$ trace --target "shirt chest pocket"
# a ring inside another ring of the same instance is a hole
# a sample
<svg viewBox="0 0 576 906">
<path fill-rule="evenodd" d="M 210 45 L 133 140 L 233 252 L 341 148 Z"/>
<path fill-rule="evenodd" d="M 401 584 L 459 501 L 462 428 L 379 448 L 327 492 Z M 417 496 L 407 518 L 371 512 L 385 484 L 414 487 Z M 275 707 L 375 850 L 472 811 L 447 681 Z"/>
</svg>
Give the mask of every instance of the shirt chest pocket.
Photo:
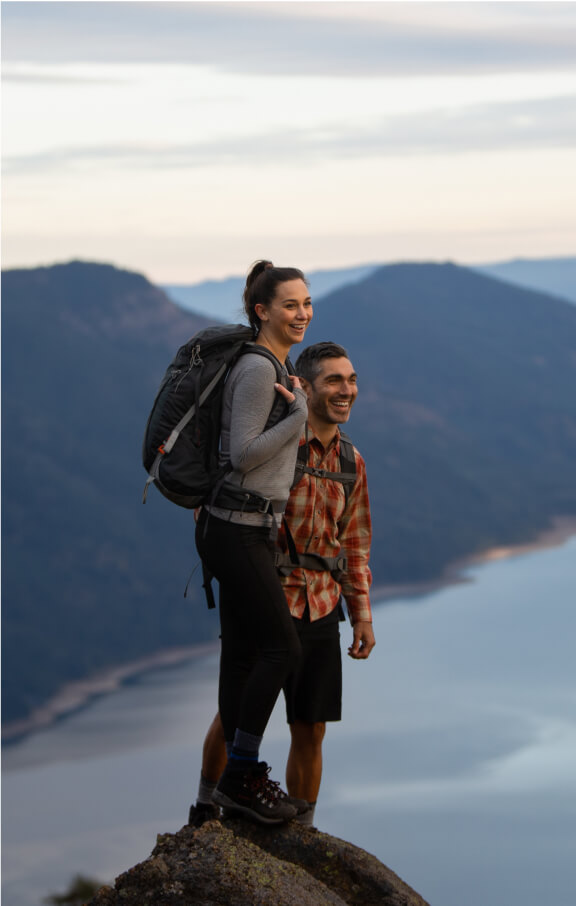
<svg viewBox="0 0 576 906">
<path fill-rule="evenodd" d="M 336 480 L 323 478 L 313 480 L 314 487 L 313 500 L 312 524 L 314 528 L 313 534 L 314 540 L 319 540 L 322 535 L 328 535 L 332 541 L 337 535 L 337 525 L 343 515 L 346 505 L 346 497 L 342 483 Z"/>
</svg>

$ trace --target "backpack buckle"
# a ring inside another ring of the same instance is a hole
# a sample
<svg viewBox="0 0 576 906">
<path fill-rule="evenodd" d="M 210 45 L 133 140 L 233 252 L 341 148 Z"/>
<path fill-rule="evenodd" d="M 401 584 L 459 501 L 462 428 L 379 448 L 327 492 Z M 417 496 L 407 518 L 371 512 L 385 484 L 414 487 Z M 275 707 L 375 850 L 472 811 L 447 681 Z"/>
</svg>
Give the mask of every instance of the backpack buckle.
<svg viewBox="0 0 576 906">
<path fill-rule="evenodd" d="M 258 501 L 261 501 L 258 508 L 256 512 L 260 514 L 264 514 L 273 513 L 272 503 L 271 498 L 257 497 Z"/>
</svg>

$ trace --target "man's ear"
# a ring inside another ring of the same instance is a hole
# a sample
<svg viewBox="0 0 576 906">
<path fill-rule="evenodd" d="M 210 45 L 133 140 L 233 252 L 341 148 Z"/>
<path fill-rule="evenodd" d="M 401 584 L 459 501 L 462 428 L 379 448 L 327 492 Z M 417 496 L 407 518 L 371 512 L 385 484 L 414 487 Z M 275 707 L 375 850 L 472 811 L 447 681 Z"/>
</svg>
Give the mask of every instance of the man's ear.
<svg viewBox="0 0 576 906">
<path fill-rule="evenodd" d="M 299 379 L 302 388 L 305 392 L 308 399 L 310 399 L 312 390 L 312 385 L 304 378 L 300 377 Z"/>
</svg>

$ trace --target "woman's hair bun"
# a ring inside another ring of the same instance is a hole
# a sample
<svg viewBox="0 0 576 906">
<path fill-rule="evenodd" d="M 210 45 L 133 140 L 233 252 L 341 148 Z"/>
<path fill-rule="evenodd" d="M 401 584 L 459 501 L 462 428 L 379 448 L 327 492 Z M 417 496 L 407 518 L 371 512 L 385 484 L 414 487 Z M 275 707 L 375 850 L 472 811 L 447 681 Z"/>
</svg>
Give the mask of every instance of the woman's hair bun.
<svg viewBox="0 0 576 906">
<path fill-rule="evenodd" d="M 251 286 L 254 281 L 266 270 L 274 267 L 273 262 L 266 260 L 259 260 L 253 264 L 248 274 L 246 282 L 247 287 Z"/>
</svg>

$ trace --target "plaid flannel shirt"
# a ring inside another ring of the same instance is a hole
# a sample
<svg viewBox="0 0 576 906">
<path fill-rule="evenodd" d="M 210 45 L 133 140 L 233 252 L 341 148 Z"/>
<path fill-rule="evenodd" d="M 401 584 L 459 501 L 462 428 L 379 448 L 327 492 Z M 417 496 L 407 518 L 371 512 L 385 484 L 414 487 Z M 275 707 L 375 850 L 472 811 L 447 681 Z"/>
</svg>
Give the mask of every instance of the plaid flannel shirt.
<svg viewBox="0 0 576 906">
<path fill-rule="evenodd" d="M 338 557 L 343 550 L 347 558 L 347 570 L 338 583 L 329 572 L 297 568 L 281 579 L 292 615 L 301 619 L 308 601 L 311 622 L 325 616 L 337 607 L 341 594 L 344 596 L 352 623 L 372 620 L 369 593 L 372 578 L 368 563 L 371 543 L 371 521 L 365 464 L 359 452 L 354 448 L 357 476 L 347 504 L 342 483 L 336 480 L 321 478 L 305 473 L 290 495 L 284 514 L 299 553 L 313 552 L 326 557 Z M 330 471 L 341 471 L 339 458 L 340 444 L 339 430 L 326 450 L 309 428 L 309 448 L 308 465 Z M 278 535 L 278 546 L 285 554 L 288 550 L 283 525 Z"/>
</svg>

